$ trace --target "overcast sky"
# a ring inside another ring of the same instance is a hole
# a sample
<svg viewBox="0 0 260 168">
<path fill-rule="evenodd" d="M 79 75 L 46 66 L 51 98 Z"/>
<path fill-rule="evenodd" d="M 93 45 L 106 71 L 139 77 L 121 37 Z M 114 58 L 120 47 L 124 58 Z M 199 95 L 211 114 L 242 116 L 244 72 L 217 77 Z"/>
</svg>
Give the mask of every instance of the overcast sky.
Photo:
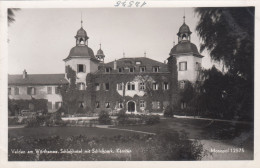
<svg viewBox="0 0 260 168">
<path fill-rule="evenodd" d="M 75 36 L 77 31 L 80 27 L 81 13 L 82 11 L 83 27 L 87 32 L 89 39 L 88 43 L 90 48 L 92 48 L 95 54 L 99 48 L 99 43 L 102 42 L 102 49 L 105 55 L 105 62 L 112 61 L 123 57 L 124 50 L 126 57 L 143 57 L 146 50 L 148 57 L 162 62 L 169 57 L 169 53 L 173 45 L 173 41 L 177 42 L 177 33 L 180 27 L 183 23 L 184 8 L 158 8 L 126 9 L 104 8 L 93 8 L 89 9 L 22 9 L 16 13 L 15 17 L 16 21 L 10 25 L 8 30 L 9 46 L 9 63 L 8 74 L 21 74 L 25 68 L 29 74 L 35 74 L 64 73 L 65 68 L 63 59 L 67 57 L 71 48 L 75 46 Z M 198 20 L 192 8 L 185 8 L 186 23 L 192 31 L 191 40 L 199 48 L 199 38 L 194 30 Z M 208 68 L 212 66 L 210 59 L 207 52 L 203 52 L 204 57 L 202 63 L 203 67 Z"/>
</svg>

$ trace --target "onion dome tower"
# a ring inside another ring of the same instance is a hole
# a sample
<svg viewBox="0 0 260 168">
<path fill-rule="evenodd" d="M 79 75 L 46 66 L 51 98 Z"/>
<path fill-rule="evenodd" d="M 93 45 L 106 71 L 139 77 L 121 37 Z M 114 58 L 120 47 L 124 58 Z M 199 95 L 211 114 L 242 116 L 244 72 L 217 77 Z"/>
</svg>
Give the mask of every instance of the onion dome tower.
<svg viewBox="0 0 260 168">
<path fill-rule="evenodd" d="M 185 22 L 185 15 L 183 18 L 183 23 L 179 29 L 178 33 L 177 34 L 178 38 L 178 42 L 175 46 L 175 43 L 174 45 L 170 52 L 170 56 L 168 59 L 169 66 L 172 66 L 169 61 L 172 57 L 176 57 L 176 61 L 178 74 L 178 81 L 183 81 L 188 80 L 194 83 L 197 79 L 198 72 L 200 68 L 203 56 L 200 54 L 195 44 L 191 43 L 191 36 L 192 32 L 191 32 L 189 27 Z"/>
<path fill-rule="evenodd" d="M 75 35 L 76 42 L 76 46 L 73 47 L 70 51 L 68 56 L 64 60 L 66 68 L 66 76 L 68 79 L 68 67 L 69 67 L 74 71 L 75 71 L 77 76 L 76 81 L 76 83 L 80 85 L 81 90 L 85 89 L 86 83 L 86 74 L 94 72 L 98 70 L 98 65 L 100 61 L 96 58 L 92 49 L 88 47 L 88 42 L 89 36 L 88 38 L 87 33 L 82 26 L 83 22 L 81 19 L 81 27 L 77 32 L 76 37 Z"/>
<path fill-rule="evenodd" d="M 100 45 L 100 49 L 97 51 L 96 58 L 103 63 L 104 63 L 104 60 L 105 56 L 103 50 L 101 48 L 101 43 L 98 45 Z"/>
</svg>

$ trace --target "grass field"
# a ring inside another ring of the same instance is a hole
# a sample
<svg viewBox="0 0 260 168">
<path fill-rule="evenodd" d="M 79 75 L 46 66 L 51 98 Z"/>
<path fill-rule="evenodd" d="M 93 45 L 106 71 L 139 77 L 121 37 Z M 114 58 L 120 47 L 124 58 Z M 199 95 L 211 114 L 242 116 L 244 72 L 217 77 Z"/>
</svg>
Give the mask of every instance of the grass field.
<svg viewBox="0 0 260 168">
<path fill-rule="evenodd" d="M 34 128 L 21 128 L 9 129 L 8 133 L 10 138 L 23 136 L 26 137 L 45 138 L 45 137 L 54 136 L 66 137 L 71 136 L 85 135 L 91 137 L 97 137 L 104 136 L 109 137 L 121 134 L 122 135 L 130 135 L 133 133 L 119 130 L 112 130 L 100 128 L 77 127 L 36 127 Z"/>
</svg>

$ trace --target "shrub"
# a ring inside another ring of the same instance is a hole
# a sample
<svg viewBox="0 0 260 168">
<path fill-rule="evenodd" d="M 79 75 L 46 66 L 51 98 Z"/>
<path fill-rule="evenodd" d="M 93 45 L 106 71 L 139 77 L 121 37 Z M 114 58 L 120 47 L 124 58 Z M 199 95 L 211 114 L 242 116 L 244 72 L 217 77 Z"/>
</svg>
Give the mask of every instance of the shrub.
<svg viewBox="0 0 260 168">
<path fill-rule="evenodd" d="M 99 124 L 105 124 L 103 125 L 110 124 L 111 124 L 111 119 L 108 112 L 104 111 L 101 111 L 99 115 L 98 122 L 99 120 Z"/>
<path fill-rule="evenodd" d="M 120 110 L 117 115 L 117 120 L 119 125 L 124 125 L 128 124 L 128 118 L 129 118 L 127 114 L 126 114 L 124 110 Z"/>
<path fill-rule="evenodd" d="M 159 123 L 160 122 L 160 118 L 159 115 L 148 115 L 150 116 L 146 116 L 145 119 L 145 124 L 149 125 L 153 125 Z"/>
<path fill-rule="evenodd" d="M 174 113 L 172 108 L 169 106 L 167 106 L 164 112 L 164 117 L 173 117 Z"/>
</svg>

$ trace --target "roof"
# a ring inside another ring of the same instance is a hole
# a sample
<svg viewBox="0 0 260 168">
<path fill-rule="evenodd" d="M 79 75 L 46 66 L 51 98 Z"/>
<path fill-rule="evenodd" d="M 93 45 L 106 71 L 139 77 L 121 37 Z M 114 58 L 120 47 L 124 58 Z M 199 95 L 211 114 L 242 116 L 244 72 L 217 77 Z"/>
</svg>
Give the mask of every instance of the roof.
<svg viewBox="0 0 260 168">
<path fill-rule="evenodd" d="M 65 74 L 27 74 L 27 76 L 24 80 L 22 74 L 19 74 L 15 75 L 8 75 L 8 84 L 11 85 L 49 85 L 56 84 L 54 85 L 61 84 L 68 84 L 68 82 L 65 78 Z"/>
<path fill-rule="evenodd" d="M 189 54 L 193 54 L 194 56 L 203 57 L 198 51 L 198 50 L 195 44 L 194 44 L 189 41 L 184 41 L 182 42 L 181 42 L 174 46 L 171 50 L 170 55 L 174 55 Z"/>
<path fill-rule="evenodd" d="M 190 30 L 189 26 L 184 23 L 183 24 L 179 29 L 179 31 L 177 35 L 179 35 L 185 33 L 191 34 L 192 32 Z"/>
<path fill-rule="evenodd" d="M 76 38 L 77 37 L 86 37 L 88 40 L 87 32 L 81 27 L 77 32 Z"/>
<path fill-rule="evenodd" d="M 131 57 L 133 58 L 126 57 L 128 58 L 123 58 L 116 60 L 116 64 L 117 68 L 127 68 L 134 67 L 137 73 L 138 72 L 139 74 L 139 68 L 145 66 L 146 68 L 146 73 L 151 73 L 153 72 L 152 67 L 158 66 L 159 68 L 159 72 L 162 73 L 162 72 L 166 73 L 170 72 L 168 70 L 168 65 L 164 63 L 158 61 L 145 57 Z M 113 69 L 114 65 L 114 61 L 108 63 L 106 63 L 101 66 L 103 67 L 109 67 Z M 103 71 L 105 70 L 101 68 L 97 73 L 106 73 Z M 114 72 L 118 72 L 117 70 Z M 139 61 L 140 63 L 140 64 L 138 63 Z"/>
<path fill-rule="evenodd" d="M 103 51 L 100 49 L 97 51 L 97 55 L 104 55 Z"/>
<path fill-rule="evenodd" d="M 64 59 L 65 61 L 71 58 L 76 57 L 80 57 L 91 58 L 96 60 L 96 58 L 95 58 L 93 50 L 87 46 L 77 46 L 73 47 L 70 51 L 69 56 L 65 59 Z"/>
</svg>

